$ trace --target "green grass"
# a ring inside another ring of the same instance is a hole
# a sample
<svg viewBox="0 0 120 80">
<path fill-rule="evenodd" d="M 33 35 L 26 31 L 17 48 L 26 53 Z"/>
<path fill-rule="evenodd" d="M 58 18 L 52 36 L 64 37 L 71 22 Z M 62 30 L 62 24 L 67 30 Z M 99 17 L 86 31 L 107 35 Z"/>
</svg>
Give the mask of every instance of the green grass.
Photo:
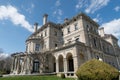
<svg viewBox="0 0 120 80">
<path fill-rule="evenodd" d="M 67 78 L 63 79 L 59 77 L 55 76 L 15 76 L 11 77 L 0 77 L 0 80 L 76 80 L 72 78 Z"/>
</svg>

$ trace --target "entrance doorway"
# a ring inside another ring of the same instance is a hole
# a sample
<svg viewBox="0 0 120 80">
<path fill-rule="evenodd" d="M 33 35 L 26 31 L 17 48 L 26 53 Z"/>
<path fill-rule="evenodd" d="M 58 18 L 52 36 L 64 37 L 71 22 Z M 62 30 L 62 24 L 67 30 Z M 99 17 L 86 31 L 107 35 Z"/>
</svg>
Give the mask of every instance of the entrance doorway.
<svg viewBox="0 0 120 80">
<path fill-rule="evenodd" d="M 33 61 L 33 72 L 36 72 L 34 73 L 39 72 L 39 64 L 40 64 L 38 60 L 34 60 L 36 61 Z"/>
</svg>

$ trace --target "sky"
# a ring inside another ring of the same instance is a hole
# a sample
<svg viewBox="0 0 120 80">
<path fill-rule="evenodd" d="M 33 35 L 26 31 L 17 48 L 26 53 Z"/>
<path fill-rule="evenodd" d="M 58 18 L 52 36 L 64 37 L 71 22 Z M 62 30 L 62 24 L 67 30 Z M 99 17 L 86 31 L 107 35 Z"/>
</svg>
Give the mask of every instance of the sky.
<svg viewBox="0 0 120 80">
<path fill-rule="evenodd" d="M 4 55 L 6 56 L 16 52 L 24 52 L 25 50 L 25 41 L 28 37 L 34 30 L 33 26 L 36 21 L 39 25 L 39 28 L 43 23 L 42 21 L 44 13 L 48 14 L 48 21 L 51 21 L 57 23 L 63 23 L 65 18 L 71 18 L 76 15 L 82 12 L 88 15 L 89 16 L 101 26 L 99 27 L 104 27 L 105 31 L 105 33 L 112 34 L 118 38 L 119 40 L 119 45 L 120 43 L 120 0 L 0 0 L 0 50 L 2 50 Z"/>
</svg>

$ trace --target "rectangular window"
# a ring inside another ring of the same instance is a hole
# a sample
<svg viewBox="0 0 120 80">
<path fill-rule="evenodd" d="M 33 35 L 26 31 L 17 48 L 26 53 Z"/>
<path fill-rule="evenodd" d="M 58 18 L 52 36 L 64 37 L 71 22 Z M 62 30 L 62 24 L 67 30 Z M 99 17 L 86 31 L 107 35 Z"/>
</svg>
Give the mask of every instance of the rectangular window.
<svg viewBox="0 0 120 80">
<path fill-rule="evenodd" d="M 40 49 L 40 44 L 36 44 L 35 47 L 35 51 L 39 51 Z"/>
<path fill-rule="evenodd" d="M 68 33 L 70 33 L 70 27 L 68 27 L 67 30 Z"/>
<path fill-rule="evenodd" d="M 63 30 L 61 34 L 63 37 Z"/>
<path fill-rule="evenodd" d="M 47 36 L 47 32 L 45 30 L 45 36 Z"/>
<path fill-rule="evenodd" d="M 76 31 L 77 29 L 78 31 L 78 25 L 76 24 L 74 26 Z"/>
<path fill-rule="evenodd" d="M 57 47 L 57 44 L 55 42 L 55 47 Z"/>
<path fill-rule="evenodd" d="M 54 35 L 57 36 L 57 31 L 54 31 Z"/>
<path fill-rule="evenodd" d="M 43 34 L 41 32 L 41 37 L 43 37 Z"/>
</svg>

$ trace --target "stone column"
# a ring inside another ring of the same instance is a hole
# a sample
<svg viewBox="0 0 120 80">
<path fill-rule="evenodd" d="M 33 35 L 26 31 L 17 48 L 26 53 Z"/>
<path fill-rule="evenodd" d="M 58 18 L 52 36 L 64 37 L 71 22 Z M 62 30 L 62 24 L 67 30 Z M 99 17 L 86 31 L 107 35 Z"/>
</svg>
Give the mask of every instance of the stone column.
<svg viewBox="0 0 120 80">
<path fill-rule="evenodd" d="M 77 55 L 78 57 L 78 53 L 77 47 L 78 46 L 74 47 L 73 53 L 74 52 L 73 60 L 74 64 L 73 62 L 74 66 L 74 72 L 76 72 L 79 66 L 78 65 L 79 62 L 77 61 L 79 61 Z"/>
<path fill-rule="evenodd" d="M 60 72 L 59 71 L 59 66 L 58 59 L 56 59 L 56 73 Z"/>
<path fill-rule="evenodd" d="M 31 74 L 31 73 L 30 66 L 31 68 L 30 63 L 30 58 L 28 56 L 27 59 L 26 66 L 27 74 Z"/>
<path fill-rule="evenodd" d="M 67 73 L 67 60 L 68 59 L 64 58 L 64 73 Z"/>
<path fill-rule="evenodd" d="M 26 74 L 26 68 L 27 62 L 27 58 L 25 56 L 24 61 L 23 72 L 23 74 Z"/>
<path fill-rule="evenodd" d="M 78 57 L 76 56 L 73 57 L 74 67 L 74 72 L 76 72 L 79 66 L 78 65 Z"/>
<path fill-rule="evenodd" d="M 11 69 L 11 73 L 13 73 L 15 65 L 14 66 L 15 62 L 15 57 L 12 57 L 12 64 Z"/>
<path fill-rule="evenodd" d="M 17 58 L 15 56 L 15 63 L 14 70 L 18 69 L 17 68 Z"/>
<path fill-rule="evenodd" d="M 19 72 L 20 62 L 20 58 L 18 56 L 17 65 L 17 75 Z"/>
</svg>

